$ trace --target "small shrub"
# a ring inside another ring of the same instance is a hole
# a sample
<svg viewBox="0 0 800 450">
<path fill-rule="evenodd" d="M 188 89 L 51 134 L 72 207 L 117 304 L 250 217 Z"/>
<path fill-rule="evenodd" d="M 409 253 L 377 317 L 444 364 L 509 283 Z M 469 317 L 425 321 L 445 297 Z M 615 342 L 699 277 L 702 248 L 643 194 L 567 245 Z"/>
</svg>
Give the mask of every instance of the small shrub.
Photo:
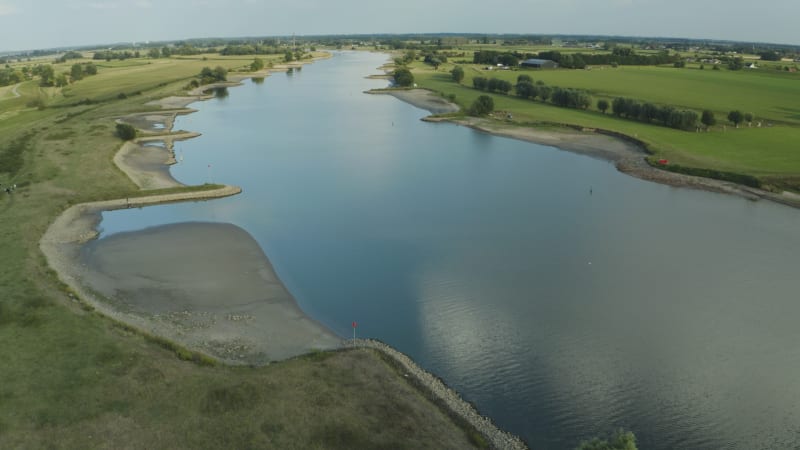
<svg viewBox="0 0 800 450">
<path fill-rule="evenodd" d="M 136 138 L 137 131 L 134 127 L 129 124 L 123 123 L 116 123 L 116 132 L 117 136 L 126 141 L 128 141 Z"/>
</svg>

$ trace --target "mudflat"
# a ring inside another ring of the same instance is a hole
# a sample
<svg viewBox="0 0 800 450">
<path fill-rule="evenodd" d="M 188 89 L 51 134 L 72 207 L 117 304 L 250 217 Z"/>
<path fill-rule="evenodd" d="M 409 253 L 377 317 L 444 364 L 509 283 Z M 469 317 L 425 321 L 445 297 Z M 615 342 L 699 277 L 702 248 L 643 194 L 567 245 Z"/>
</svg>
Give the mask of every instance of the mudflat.
<svg viewBox="0 0 800 450">
<path fill-rule="evenodd" d="M 122 233 L 88 243 L 79 252 L 80 282 L 125 315 L 133 315 L 152 323 L 155 328 L 189 347 L 232 362 L 258 364 L 285 359 L 319 349 L 337 348 L 342 340 L 304 314 L 278 278 L 258 243 L 244 230 L 234 225 L 217 223 L 183 223 L 156 227 L 136 232 Z"/>
</svg>

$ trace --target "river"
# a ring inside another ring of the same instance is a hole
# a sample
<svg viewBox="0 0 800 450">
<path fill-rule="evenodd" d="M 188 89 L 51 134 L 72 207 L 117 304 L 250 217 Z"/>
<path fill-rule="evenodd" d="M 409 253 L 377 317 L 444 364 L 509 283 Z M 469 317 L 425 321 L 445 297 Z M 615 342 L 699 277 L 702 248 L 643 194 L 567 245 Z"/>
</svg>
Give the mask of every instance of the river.
<svg viewBox="0 0 800 450">
<path fill-rule="evenodd" d="M 534 448 L 573 448 L 579 441 L 621 427 L 634 431 L 642 448 L 786 448 L 800 446 L 800 305 L 798 263 L 800 211 L 775 204 L 654 184 L 621 174 L 608 162 L 551 148 L 488 135 L 458 126 L 420 122 L 427 113 L 388 96 L 365 95 L 362 91 L 387 85 L 385 81 L 365 78 L 386 60 L 386 55 L 345 52 L 291 74 L 275 74 L 261 83 L 248 82 L 215 99 L 192 105 L 200 111 L 178 119 L 175 128 L 203 132 L 201 137 L 177 144 L 173 176 L 188 185 L 210 181 L 243 186 L 242 195 L 213 201 L 159 206 L 105 213 L 101 225 L 104 236 L 161 224 L 191 221 L 231 222 L 249 231 L 262 246 L 283 281 L 306 313 L 344 337 L 352 335 L 351 322 L 358 321 L 357 335 L 384 340 L 442 378 L 500 426 L 523 437 Z"/>
</svg>

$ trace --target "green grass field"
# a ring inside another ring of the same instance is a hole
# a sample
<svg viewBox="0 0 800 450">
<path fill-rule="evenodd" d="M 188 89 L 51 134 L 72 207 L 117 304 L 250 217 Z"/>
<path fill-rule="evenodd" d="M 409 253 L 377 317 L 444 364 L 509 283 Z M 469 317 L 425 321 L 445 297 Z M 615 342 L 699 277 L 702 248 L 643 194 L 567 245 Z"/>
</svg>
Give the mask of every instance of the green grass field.
<svg viewBox="0 0 800 450">
<path fill-rule="evenodd" d="M 304 449 L 327 448 L 473 448 L 475 432 L 458 424 L 416 389 L 378 354 L 364 350 L 316 354 L 260 368 L 210 367 L 179 359 L 170 347 L 132 331 L 80 306 L 57 279 L 37 246 L 48 225 L 70 204 L 138 194 L 136 188 L 111 161 L 122 142 L 113 135 L 114 117 L 141 110 L 148 99 L 180 92 L 188 78 L 210 63 L 238 67 L 248 61 L 233 59 L 201 60 L 128 61 L 126 67 L 100 68 L 100 74 L 72 85 L 67 94 L 109 99 L 92 105 L 32 108 L 25 103 L 46 94 L 53 106 L 69 103 L 58 90 L 38 88 L 35 81 L 22 84 L 19 99 L 0 101 L 0 185 L 18 184 L 12 196 L 0 191 L 0 245 L 3 257 L 0 272 L 0 448 L 163 448 L 180 449 L 259 448 Z M 119 90 L 142 91 L 142 95 L 116 100 Z"/>
<path fill-rule="evenodd" d="M 800 190 L 800 106 L 800 74 L 784 72 L 680 69 L 661 67 L 627 67 L 586 70 L 548 70 L 488 71 L 477 65 L 464 65 L 465 77 L 460 85 L 452 81 L 449 71 L 455 65 L 448 63 L 435 70 L 419 61 L 412 65 L 417 85 L 442 93 L 446 96 L 455 95 L 456 102 L 465 109 L 483 92 L 472 88 L 472 78 L 477 76 L 501 78 L 515 83 L 517 76 L 524 73 L 551 86 L 585 89 L 593 95 L 593 105 L 587 110 L 566 109 L 536 101 L 518 99 L 513 95 L 493 94 L 495 109 L 510 112 L 518 124 L 552 123 L 604 129 L 634 137 L 646 143 L 656 158 L 665 158 L 676 164 L 753 175 L 772 186 Z M 718 123 L 710 132 L 689 132 L 617 118 L 610 113 L 602 114 L 595 106 L 598 98 L 612 99 L 617 96 L 625 96 L 643 101 L 677 106 L 700 111 L 707 108 L 715 112 Z M 762 121 L 763 127 L 742 125 L 738 130 L 726 121 L 727 112 L 733 108 L 754 113 L 756 121 Z"/>
</svg>

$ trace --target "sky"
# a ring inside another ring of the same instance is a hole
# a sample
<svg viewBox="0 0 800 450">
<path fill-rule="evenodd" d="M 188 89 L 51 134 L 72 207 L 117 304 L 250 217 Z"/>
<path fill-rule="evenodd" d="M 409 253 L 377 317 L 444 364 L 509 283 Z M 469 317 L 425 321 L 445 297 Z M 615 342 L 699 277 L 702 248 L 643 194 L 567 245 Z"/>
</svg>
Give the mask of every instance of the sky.
<svg viewBox="0 0 800 450">
<path fill-rule="evenodd" d="M 800 45 L 800 0 L 570 0 L 394 0 L 287 0 L 280 2 L 273 0 L 0 0 L 0 51 L 8 51 L 127 42 L 144 42 L 209 37 L 351 34 L 452 32 L 457 33 L 585 34 L 657 37 L 678 37 L 779 43 Z"/>
</svg>

